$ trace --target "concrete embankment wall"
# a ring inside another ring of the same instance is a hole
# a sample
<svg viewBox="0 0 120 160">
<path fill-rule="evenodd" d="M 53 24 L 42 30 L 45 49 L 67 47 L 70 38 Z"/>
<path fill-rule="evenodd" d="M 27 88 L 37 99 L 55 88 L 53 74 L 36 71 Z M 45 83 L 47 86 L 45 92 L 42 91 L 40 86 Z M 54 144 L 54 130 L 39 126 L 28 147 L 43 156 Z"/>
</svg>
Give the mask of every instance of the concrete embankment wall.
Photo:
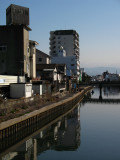
<svg viewBox="0 0 120 160">
<path fill-rule="evenodd" d="M 18 138 L 17 134 L 21 132 L 21 131 L 23 132 L 22 136 L 26 137 L 25 136 L 33 131 L 34 131 L 43 126 L 49 122 L 53 120 L 64 113 L 70 109 L 76 104 L 83 98 L 85 93 L 89 91 L 92 87 L 86 87 L 85 89 L 68 98 L 63 100 L 56 103 L 51 104 L 44 107 L 38 110 L 36 110 L 30 113 L 24 115 L 20 117 L 16 118 L 0 123 L 0 140 L 2 140 L 6 138 L 8 138 L 12 135 L 16 135 L 16 138 Z M 30 129 L 35 128 L 32 130 Z M 31 127 L 32 126 L 34 127 Z"/>
</svg>

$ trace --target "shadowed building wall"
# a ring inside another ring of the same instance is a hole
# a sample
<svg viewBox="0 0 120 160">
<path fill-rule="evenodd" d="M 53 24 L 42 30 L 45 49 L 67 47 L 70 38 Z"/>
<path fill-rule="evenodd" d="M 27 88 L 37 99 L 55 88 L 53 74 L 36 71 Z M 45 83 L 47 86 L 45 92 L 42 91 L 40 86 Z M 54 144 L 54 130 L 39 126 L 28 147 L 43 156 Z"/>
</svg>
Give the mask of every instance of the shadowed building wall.
<svg viewBox="0 0 120 160">
<path fill-rule="evenodd" d="M 5 26 L 0 26 L 0 74 L 5 75 L 3 74 L 10 75 L 23 75 L 28 74 L 28 76 L 30 75 L 30 71 L 29 66 L 30 68 L 29 55 L 29 34 L 30 28 L 26 26 L 22 25 L 9 25 Z"/>
<path fill-rule="evenodd" d="M 6 23 L 7 25 L 14 24 L 18 24 L 29 25 L 29 8 L 24 7 L 16 5 L 11 4 L 6 10 Z"/>
</svg>

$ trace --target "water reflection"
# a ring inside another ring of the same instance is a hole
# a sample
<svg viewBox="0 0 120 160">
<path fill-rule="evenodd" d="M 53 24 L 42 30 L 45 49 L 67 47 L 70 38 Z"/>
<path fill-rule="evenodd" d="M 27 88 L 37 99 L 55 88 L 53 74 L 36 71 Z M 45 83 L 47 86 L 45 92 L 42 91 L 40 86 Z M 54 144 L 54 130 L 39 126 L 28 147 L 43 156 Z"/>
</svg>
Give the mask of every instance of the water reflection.
<svg viewBox="0 0 120 160">
<path fill-rule="evenodd" d="M 89 160 L 87 159 L 94 160 L 108 159 L 111 160 L 115 159 L 120 159 L 120 154 L 119 150 L 120 146 L 120 124 L 119 126 L 120 118 L 120 105 L 111 103 L 112 104 L 106 103 L 92 103 L 83 101 L 82 104 L 78 104 L 75 109 L 65 116 L 63 116 L 50 125 L 48 125 L 42 129 L 38 130 L 37 133 L 35 132 L 30 136 L 24 140 L 13 146 L 0 155 L 0 160 L 42 160 L 56 160 L 67 159 L 71 160 L 75 159 L 76 160 L 80 159 Z M 107 88 L 107 92 L 106 92 L 106 88 L 102 88 L 102 93 L 103 99 L 107 99 L 105 94 L 104 96 L 104 90 L 106 93 L 108 92 L 108 100 L 112 94 L 109 92 L 118 91 L 113 98 L 117 99 L 120 92 L 117 88 Z M 99 88 L 94 88 L 94 93 L 92 94 L 91 92 L 84 96 L 87 99 L 95 99 L 99 99 Z"/>
<path fill-rule="evenodd" d="M 102 99 L 105 98 L 114 98 L 112 99 L 116 98 L 114 99 L 120 98 L 120 87 L 118 86 L 110 87 L 112 86 L 105 86 L 101 88 L 101 89 L 96 87 L 93 89 L 94 93 L 95 94 L 91 94 L 91 98 L 99 98 L 101 95 Z"/>
<path fill-rule="evenodd" d="M 73 111 L 66 116 L 65 116 L 61 119 L 55 123 L 48 127 L 40 131 L 39 134 L 33 136 L 28 139 L 22 143 L 20 142 L 18 146 L 11 150 L 6 153 L 2 153 L 1 158 L 1 160 L 33 160 L 31 159 L 37 160 L 37 156 L 42 154 L 43 153 L 48 150 L 65 151 L 74 151 L 78 149 L 80 145 L 80 105 L 78 105 Z"/>
<path fill-rule="evenodd" d="M 115 97 L 116 99 L 116 95 L 119 99 L 120 97 L 120 87 L 113 87 L 107 86 L 103 88 L 103 92 L 105 97 L 109 97 L 114 98 Z"/>
</svg>

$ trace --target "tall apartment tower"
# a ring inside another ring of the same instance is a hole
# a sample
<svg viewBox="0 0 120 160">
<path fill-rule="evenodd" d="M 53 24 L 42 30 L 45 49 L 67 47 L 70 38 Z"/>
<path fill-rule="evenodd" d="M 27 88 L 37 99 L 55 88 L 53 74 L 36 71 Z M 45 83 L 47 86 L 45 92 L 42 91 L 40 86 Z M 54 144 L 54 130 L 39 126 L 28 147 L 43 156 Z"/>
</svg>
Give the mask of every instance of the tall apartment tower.
<svg viewBox="0 0 120 160">
<path fill-rule="evenodd" d="M 50 53 L 51 57 L 55 57 L 58 56 L 59 50 L 62 45 L 63 47 L 66 52 L 66 56 L 76 56 L 76 59 L 80 60 L 79 59 L 79 37 L 78 33 L 74 30 L 58 30 L 54 31 L 51 31 L 50 34 Z"/>
</svg>

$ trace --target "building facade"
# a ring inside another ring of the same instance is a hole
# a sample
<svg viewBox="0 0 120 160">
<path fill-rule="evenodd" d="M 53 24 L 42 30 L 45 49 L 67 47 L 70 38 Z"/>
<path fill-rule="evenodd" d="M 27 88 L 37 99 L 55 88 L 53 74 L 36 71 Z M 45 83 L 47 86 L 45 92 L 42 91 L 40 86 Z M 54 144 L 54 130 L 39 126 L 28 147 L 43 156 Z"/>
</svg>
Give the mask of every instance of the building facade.
<svg viewBox="0 0 120 160">
<path fill-rule="evenodd" d="M 66 56 L 76 56 L 76 59 L 80 60 L 79 59 L 79 37 L 78 33 L 74 30 L 59 30 L 55 31 L 51 31 L 50 34 L 50 53 L 51 57 L 57 57 L 58 55 L 59 50 L 62 45 L 63 47 L 66 52 Z"/>
<path fill-rule="evenodd" d="M 51 63 L 56 64 L 65 64 L 66 66 L 66 75 L 72 77 L 76 78 L 75 77 L 78 79 L 80 73 L 79 70 L 79 62 L 76 58 L 76 56 L 66 56 L 66 52 L 63 48 L 62 46 L 61 46 L 58 52 L 57 57 L 52 57 L 51 59 Z"/>
<path fill-rule="evenodd" d="M 36 50 L 36 64 L 50 64 L 51 60 L 49 55 L 37 49 Z"/>
<path fill-rule="evenodd" d="M 29 25 L 29 8 L 24 7 L 16 5 L 11 4 L 6 10 L 6 24 L 9 25 L 14 24 L 14 25 L 18 24 Z"/>
<path fill-rule="evenodd" d="M 77 76 L 75 77 L 79 76 L 79 67 L 77 63 L 77 60 L 75 56 L 66 56 L 66 53 L 64 49 L 62 48 L 64 47 L 61 47 L 58 53 L 58 56 L 56 57 L 52 57 L 51 59 L 51 63 L 56 64 L 66 64 L 66 75 L 68 76 L 72 76 L 70 77 L 75 76 L 73 77 Z"/>
<path fill-rule="evenodd" d="M 37 45 L 39 44 L 35 41 L 30 40 L 29 42 L 30 54 L 30 58 L 29 56 L 30 62 L 30 78 L 36 78 L 36 45 Z"/>
<path fill-rule="evenodd" d="M 31 30 L 28 25 L 29 25 L 29 8 L 19 6 L 11 4 L 6 10 L 6 24 L 8 25 L 0 26 L 0 75 L 6 75 L 23 76 L 31 78 L 35 78 L 36 76 L 36 49 L 35 47 L 38 43 L 34 41 L 30 41 L 29 38 L 29 31 L 31 31 Z"/>
<path fill-rule="evenodd" d="M 55 83 L 57 80 L 60 84 L 61 82 L 64 78 L 63 78 L 66 74 L 66 65 L 64 64 L 59 64 L 61 65 L 57 64 L 37 64 L 36 67 L 37 73 L 37 77 L 40 77 L 42 81 L 43 80 L 48 80 L 53 83 Z"/>
<path fill-rule="evenodd" d="M 30 28 L 26 26 L 22 25 L 7 25 L 5 26 L 0 26 L 0 74 L 3 75 L 23 75 L 21 76 L 28 74 L 26 75 L 30 76 L 30 62 L 29 55 L 30 57 L 29 46 L 29 34 Z"/>
<path fill-rule="evenodd" d="M 73 76 L 77 78 L 77 80 L 79 79 L 80 69 L 80 61 L 79 44 L 79 37 L 78 33 L 74 30 L 59 30 L 55 31 L 51 31 L 50 34 L 50 49 L 51 61 L 52 63 L 61 64 L 66 64 L 67 70 L 67 76 Z"/>
</svg>

